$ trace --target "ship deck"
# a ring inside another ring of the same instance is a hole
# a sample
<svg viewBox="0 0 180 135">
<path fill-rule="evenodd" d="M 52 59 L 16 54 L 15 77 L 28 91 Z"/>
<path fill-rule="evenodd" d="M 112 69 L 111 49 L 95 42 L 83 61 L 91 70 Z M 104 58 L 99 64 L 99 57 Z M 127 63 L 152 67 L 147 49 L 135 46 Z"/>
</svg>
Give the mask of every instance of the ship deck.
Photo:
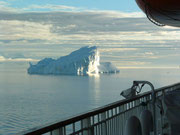
<svg viewBox="0 0 180 135">
<path fill-rule="evenodd" d="M 125 99 L 103 106 L 78 115 L 67 118 L 63 120 L 58 120 L 55 122 L 44 125 L 19 133 L 19 134 L 32 135 L 38 135 L 42 134 L 51 135 L 130 135 L 132 134 L 126 130 L 134 130 L 131 126 L 131 122 L 133 123 L 132 119 L 135 118 L 139 120 L 142 132 L 146 132 L 147 128 L 148 127 L 144 125 L 153 125 L 153 127 L 148 129 L 149 135 L 162 135 L 167 134 L 172 135 L 172 127 L 165 116 L 162 112 L 162 108 L 158 106 L 158 102 L 162 99 L 164 93 L 171 91 L 178 90 L 180 87 L 180 83 L 167 86 L 155 90 L 154 95 L 156 100 L 154 104 L 153 101 L 152 91 L 145 92 L 134 97 L 129 99 Z M 148 115 L 148 120 L 151 123 L 142 123 L 146 121 L 142 121 L 143 116 L 147 116 L 146 115 L 148 111 L 152 117 L 152 122 L 151 119 Z M 139 132 L 138 130 L 134 132 Z M 138 123 L 137 126 L 138 128 Z"/>
</svg>

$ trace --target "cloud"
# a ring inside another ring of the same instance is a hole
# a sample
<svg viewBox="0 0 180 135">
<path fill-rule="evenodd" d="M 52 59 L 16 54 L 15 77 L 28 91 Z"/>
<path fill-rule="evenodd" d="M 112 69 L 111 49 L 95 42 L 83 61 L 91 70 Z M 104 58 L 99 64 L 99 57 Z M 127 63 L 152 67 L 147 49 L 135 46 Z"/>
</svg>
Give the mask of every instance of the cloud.
<svg viewBox="0 0 180 135">
<path fill-rule="evenodd" d="M 84 9 L 82 8 L 74 7 L 72 6 L 52 4 L 36 5 L 35 4 L 26 6 L 24 5 L 25 6 L 21 8 L 19 7 L 17 8 L 12 5 L 14 4 L 11 4 L 11 2 L 12 0 L 10 1 L 6 0 L 8 1 L 0 1 L 0 9 L 1 13 L 4 12 L 12 12 L 16 13 L 20 12 L 18 13 L 29 12 L 33 12 L 35 11 L 42 12 L 46 11 L 44 12 L 51 11 L 79 11 Z M 13 0 L 13 1 L 17 1 L 15 0 Z M 17 2 L 19 2 L 18 0 Z"/>
<path fill-rule="evenodd" d="M 34 62 L 39 61 L 37 59 L 27 58 L 5 58 L 4 56 L 0 56 L 0 62 L 9 62 L 7 61 L 14 62 L 28 62 L 33 61 Z"/>
<path fill-rule="evenodd" d="M 158 27 L 152 24 L 145 18 L 140 17 L 140 15 L 136 18 L 132 17 L 137 13 L 124 13 L 112 11 L 88 11 L 82 12 L 72 11 L 70 12 L 49 12 L 43 13 L 39 12 L 13 13 L 6 12 L 0 13 L 0 51 L 9 55 L 4 60 L 24 60 L 22 59 L 7 59 L 10 58 L 14 58 L 15 53 L 22 52 L 27 58 L 38 59 L 46 57 L 58 57 L 69 53 L 74 50 L 86 45 L 97 45 L 100 49 L 102 58 L 101 60 L 113 61 L 120 66 L 138 66 L 166 65 L 168 60 L 172 64 L 177 64 L 180 51 L 179 43 L 180 45 L 180 29 L 169 27 Z M 2 61 L 5 58 L 1 58 Z"/>
<path fill-rule="evenodd" d="M 72 12 L 70 11 L 77 12 L 88 12 L 92 14 L 93 13 L 97 14 L 98 13 L 103 14 L 107 17 L 112 17 L 112 18 L 116 17 L 121 18 L 125 18 L 129 17 L 130 18 L 145 17 L 145 15 L 141 12 L 124 12 L 113 10 L 101 10 L 95 9 L 97 10 L 91 9 L 90 9 L 82 7 L 77 7 L 64 5 L 50 4 L 44 4 L 38 5 L 34 4 L 22 7 L 23 8 L 18 8 L 12 7 L 14 6 L 10 4 L 11 2 L 7 0 L 6 2 L 4 1 L 0 1 L 0 11 L 3 12 L 13 12 L 17 13 L 17 12 L 21 13 L 34 12 L 40 12 L 59 11 L 63 12 L 62 11 Z M 15 1 L 17 0 L 12 0 Z"/>
<path fill-rule="evenodd" d="M 0 56 L 0 61 L 5 61 L 6 59 L 2 56 Z"/>
<path fill-rule="evenodd" d="M 104 53 L 104 52 L 108 53 L 106 52 L 112 52 L 110 53 L 115 52 L 120 52 L 131 51 L 135 51 L 139 49 L 137 48 L 100 48 L 100 50 L 99 48 L 100 52 Z"/>
<path fill-rule="evenodd" d="M 145 52 L 145 55 L 154 55 L 154 53 L 152 52 Z"/>
<path fill-rule="evenodd" d="M 9 4 L 7 2 L 1 1 L 0 0 L 0 5 L 3 6 L 7 6 Z"/>
<path fill-rule="evenodd" d="M 34 39 L 43 40 L 51 40 L 53 38 L 54 34 L 50 32 L 51 30 L 52 25 L 48 24 L 45 25 L 40 23 L 25 21 L 13 20 L 0 20 L 0 40 L 7 40 L 5 41 L 12 40 L 18 40 L 23 39 L 36 40 Z"/>
<path fill-rule="evenodd" d="M 75 11 L 80 9 L 81 8 L 73 7 L 73 6 L 59 5 L 45 4 L 47 5 L 31 5 L 25 8 L 22 9 L 25 11 L 34 11 L 35 9 L 35 11 L 39 10 L 52 11 Z"/>
<path fill-rule="evenodd" d="M 144 62 L 138 61 L 121 61 L 120 65 L 119 63 L 118 66 L 119 68 L 124 67 L 129 67 L 133 65 L 133 66 L 137 67 L 138 66 L 139 67 L 144 65 L 148 65 L 152 63 L 148 62 Z"/>
<path fill-rule="evenodd" d="M 87 12 L 94 13 L 98 14 L 96 13 L 104 14 L 104 16 L 114 18 L 142 18 L 146 17 L 144 13 L 142 12 L 126 12 L 111 10 L 84 10 Z"/>
<path fill-rule="evenodd" d="M 9 12 L 7 13 L 12 12 L 18 12 L 19 9 L 11 7 L 9 3 L 4 1 L 0 1 L 0 12 L 2 13 L 7 12 L 5 13 Z"/>
</svg>

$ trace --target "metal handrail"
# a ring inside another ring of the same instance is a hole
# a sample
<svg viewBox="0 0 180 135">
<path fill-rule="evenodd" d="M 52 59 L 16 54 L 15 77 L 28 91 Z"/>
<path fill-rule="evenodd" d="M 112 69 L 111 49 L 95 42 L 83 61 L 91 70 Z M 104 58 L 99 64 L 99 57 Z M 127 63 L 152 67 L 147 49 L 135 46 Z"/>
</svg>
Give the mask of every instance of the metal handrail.
<svg viewBox="0 0 180 135">
<path fill-rule="evenodd" d="M 23 134 L 28 135 L 36 135 L 43 134 L 49 132 L 50 132 L 59 128 L 76 122 L 90 117 L 96 115 L 100 114 L 112 109 L 123 105 L 134 101 L 144 97 L 146 96 L 150 96 L 152 94 L 151 91 L 140 94 L 130 99 L 125 99 L 109 104 L 102 107 L 97 108 L 93 110 L 89 111 L 88 112 L 73 116 L 66 119 L 57 121 L 52 123 L 49 123 L 39 127 L 32 128 L 32 129 L 21 132 L 18 134 L 17 135 Z M 176 83 L 176 84 L 171 85 L 160 88 L 155 90 L 155 96 L 159 92 L 165 91 L 167 89 L 171 89 L 169 88 L 180 86 L 180 83 Z"/>
</svg>

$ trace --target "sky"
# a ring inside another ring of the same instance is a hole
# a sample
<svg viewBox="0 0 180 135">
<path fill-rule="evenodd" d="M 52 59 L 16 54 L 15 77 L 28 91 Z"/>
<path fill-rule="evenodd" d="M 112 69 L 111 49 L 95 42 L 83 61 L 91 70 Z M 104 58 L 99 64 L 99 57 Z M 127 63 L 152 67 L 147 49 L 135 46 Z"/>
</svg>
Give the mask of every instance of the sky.
<svg viewBox="0 0 180 135">
<path fill-rule="evenodd" d="M 0 63 L 11 62 L 22 62 L 37 61 L 45 57 L 57 58 L 67 54 L 81 47 L 89 45 L 90 46 L 96 45 L 99 49 L 101 56 L 101 61 L 110 61 L 118 67 L 121 68 L 145 68 L 154 67 L 152 68 L 161 67 L 161 68 L 168 67 L 179 67 L 180 47 L 179 49 L 180 39 L 180 31 L 178 28 L 166 26 L 164 27 L 159 27 L 149 22 L 145 15 L 138 8 L 134 0 L 115 0 L 107 1 L 97 0 L 95 1 L 89 0 L 13 0 L 0 0 Z"/>
<path fill-rule="evenodd" d="M 85 10 L 112 10 L 128 12 L 133 12 L 140 11 L 136 4 L 134 0 L 120 0 L 122 1 L 116 0 L 105 0 L 107 1 L 101 0 L 1 0 L 4 5 L 18 10 L 33 11 L 46 11 L 63 10 Z"/>
</svg>

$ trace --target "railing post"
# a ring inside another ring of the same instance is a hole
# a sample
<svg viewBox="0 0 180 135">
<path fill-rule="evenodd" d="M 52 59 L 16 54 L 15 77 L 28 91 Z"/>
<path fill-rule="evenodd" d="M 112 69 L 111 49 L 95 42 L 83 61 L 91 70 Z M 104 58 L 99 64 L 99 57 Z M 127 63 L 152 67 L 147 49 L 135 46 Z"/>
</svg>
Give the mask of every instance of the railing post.
<svg viewBox="0 0 180 135">
<path fill-rule="evenodd" d="M 60 129 L 53 130 L 51 133 L 51 135 L 64 135 L 63 128 L 58 128 Z"/>
<path fill-rule="evenodd" d="M 82 122 L 82 128 L 85 128 L 85 130 L 83 130 L 83 135 L 94 135 L 94 130 L 92 130 L 91 125 L 91 119 L 89 118 L 85 118 L 87 119 L 83 119 Z"/>
<path fill-rule="evenodd" d="M 102 130 L 101 128 L 102 133 L 101 131 L 102 135 L 107 135 L 107 131 L 106 118 L 106 112 L 105 112 L 101 114 L 101 121 L 105 121 L 102 123 Z"/>
</svg>

